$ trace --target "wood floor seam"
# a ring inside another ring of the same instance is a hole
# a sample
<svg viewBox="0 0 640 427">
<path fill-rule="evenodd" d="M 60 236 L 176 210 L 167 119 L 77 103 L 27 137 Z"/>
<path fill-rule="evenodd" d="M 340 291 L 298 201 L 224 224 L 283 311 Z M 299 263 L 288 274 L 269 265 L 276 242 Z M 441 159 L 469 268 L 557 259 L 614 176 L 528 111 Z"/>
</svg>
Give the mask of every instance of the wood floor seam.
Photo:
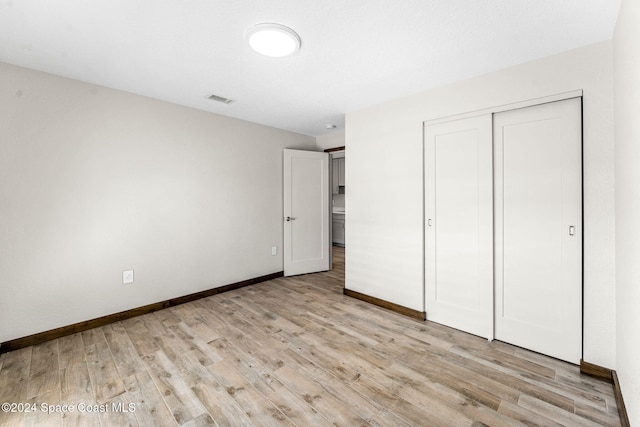
<svg viewBox="0 0 640 427">
<path fill-rule="evenodd" d="M 580 374 L 580 367 L 497 341 L 493 342 L 427 321 L 420 321 L 344 295 L 344 248 L 334 248 L 334 267 L 332 271 L 300 276 L 279 278 L 120 321 L 0 355 L 0 402 L 107 405 L 109 412 L 26 413 L 0 412 L 0 425 L 23 427 L 34 425 L 77 426 L 304 426 L 499 426 L 621 425 L 612 385 L 604 380 Z"/>
</svg>

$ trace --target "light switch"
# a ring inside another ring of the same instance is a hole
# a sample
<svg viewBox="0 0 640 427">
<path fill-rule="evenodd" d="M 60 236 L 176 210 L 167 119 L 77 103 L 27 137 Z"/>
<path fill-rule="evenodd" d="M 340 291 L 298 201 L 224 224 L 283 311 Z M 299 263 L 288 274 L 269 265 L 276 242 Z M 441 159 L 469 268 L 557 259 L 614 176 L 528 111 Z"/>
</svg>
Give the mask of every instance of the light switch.
<svg viewBox="0 0 640 427">
<path fill-rule="evenodd" d="M 130 284 L 134 282 L 134 270 L 125 270 L 127 271 L 123 271 L 123 284 Z"/>
</svg>

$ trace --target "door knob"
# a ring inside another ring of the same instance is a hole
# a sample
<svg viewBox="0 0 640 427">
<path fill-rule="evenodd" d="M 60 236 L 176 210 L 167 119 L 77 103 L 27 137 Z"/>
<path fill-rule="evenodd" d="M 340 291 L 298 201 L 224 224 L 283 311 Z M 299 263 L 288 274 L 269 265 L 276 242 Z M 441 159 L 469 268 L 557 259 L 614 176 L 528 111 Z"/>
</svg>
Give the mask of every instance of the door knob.
<svg viewBox="0 0 640 427">
<path fill-rule="evenodd" d="M 287 215 L 286 220 L 287 222 L 295 220 L 297 218 L 288 216 Z"/>
</svg>

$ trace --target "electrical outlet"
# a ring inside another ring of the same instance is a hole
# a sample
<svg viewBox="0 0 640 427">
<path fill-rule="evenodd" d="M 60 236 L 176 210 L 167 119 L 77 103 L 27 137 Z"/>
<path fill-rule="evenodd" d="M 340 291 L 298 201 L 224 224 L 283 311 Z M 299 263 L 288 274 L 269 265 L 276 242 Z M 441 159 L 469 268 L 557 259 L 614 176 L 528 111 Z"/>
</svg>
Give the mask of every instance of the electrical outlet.
<svg viewBox="0 0 640 427">
<path fill-rule="evenodd" d="M 273 256 L 277 255 L 277 246 L 272 246 L 271 251 L 271 255 Z"/>
<path fill-rule="evenodd" d="M 123 271 L 123 284 L 130 284 L 134 282 L 134 270 L 125 270 L 127 271 Z"/>
</svg>

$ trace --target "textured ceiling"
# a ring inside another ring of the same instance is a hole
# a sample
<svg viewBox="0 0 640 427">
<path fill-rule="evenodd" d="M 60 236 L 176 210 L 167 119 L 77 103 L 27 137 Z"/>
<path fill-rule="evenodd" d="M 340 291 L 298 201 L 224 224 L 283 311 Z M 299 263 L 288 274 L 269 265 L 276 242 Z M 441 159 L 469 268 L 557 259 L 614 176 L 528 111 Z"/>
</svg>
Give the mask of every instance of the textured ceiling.
<svg viewBox="0 0 640 427">
<path fill-rule="evenodd" d="M 620 0 L 250 0 L 0 0 L 0 62 L 22 66 L 213 112 L 315 136 L 328 134 L 324 124 L 335 123 L 340 132 L 347 112 L 459 80 L 612 38 Z M 251 51 L 243 36 L 247 28 L 258 22 L 277 22 L 295 29 L 302 39 L 302 49 L 289 58 L 266 58 Z M 235 100 L 229 105 L 207 100 L 212 93 Z"/>
</svg>

